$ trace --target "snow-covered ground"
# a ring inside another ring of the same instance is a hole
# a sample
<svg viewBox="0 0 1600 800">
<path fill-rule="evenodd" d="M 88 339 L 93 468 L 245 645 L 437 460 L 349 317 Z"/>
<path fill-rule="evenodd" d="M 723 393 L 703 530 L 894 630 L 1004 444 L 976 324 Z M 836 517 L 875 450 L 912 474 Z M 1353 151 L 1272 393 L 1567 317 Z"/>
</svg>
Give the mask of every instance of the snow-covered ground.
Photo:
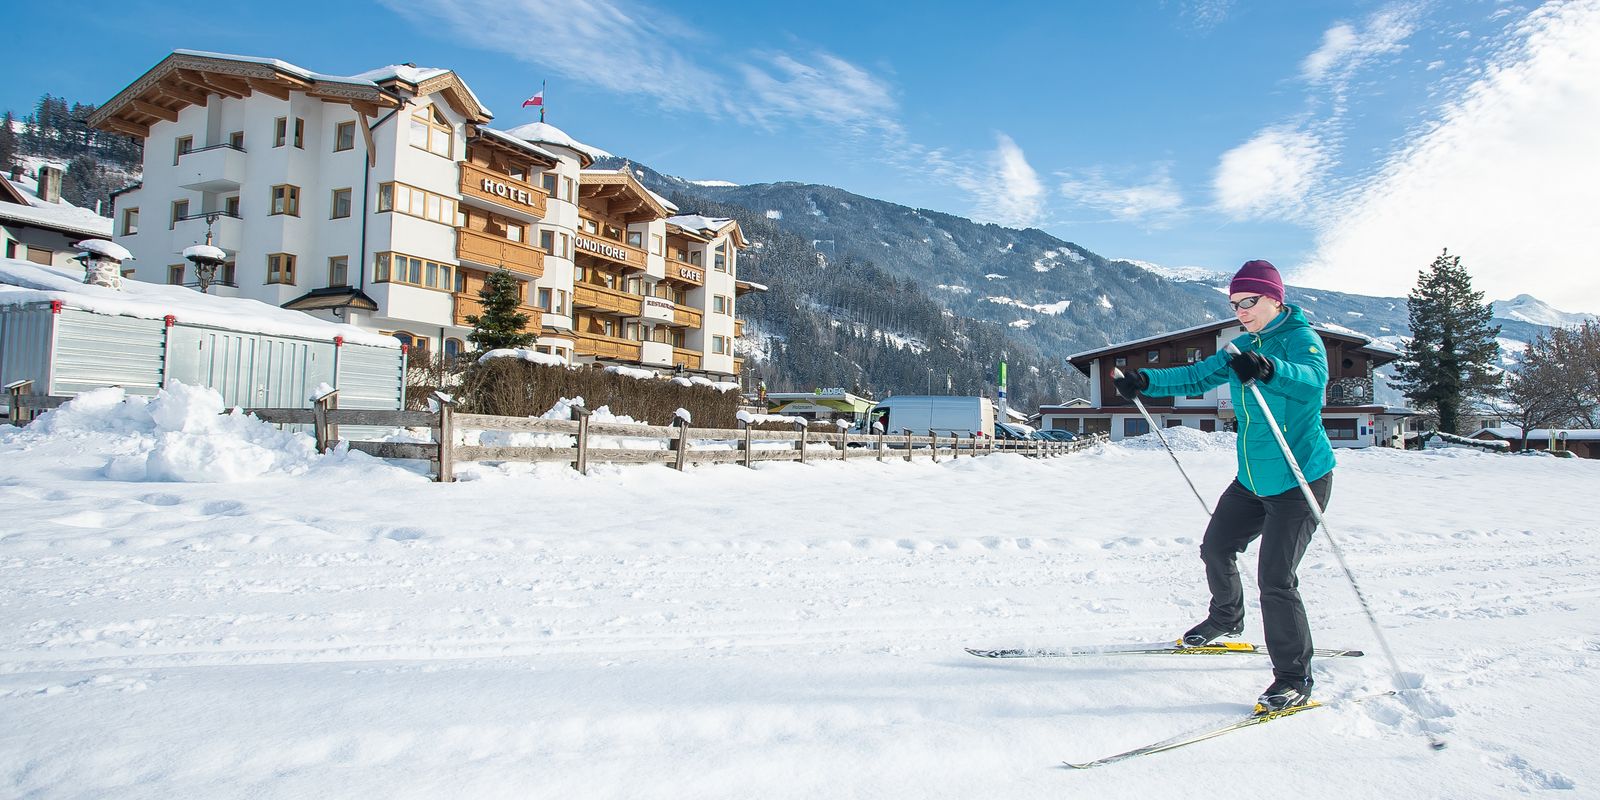
<svg viewBox="0 0 1600 800">
<path fill-rule="evenodd" d="M 51 798 L 293 797 L 1098 798 L 1277 797 L 1501 798 L 1568 788 L 1572 797 L 1600 794 L 1590 720 L 1600 689 L 1600 546 L 1593 501 L 1600 463 L 1472 452 L 1341 451 L 1330 521 L 1406 669 L 1425 684 L 1419 703 L 1451 747 L 1429 752 L 1409 707 L 1394 698 L 1329 708 L 1177 751 L 1080 773 L 1060 768 L 1244 713 L 1270 676 L 1264 660 L 1131 657 L 1029 662 L 976 660 L 961 647 L 1155 641 L 1173 636 L 1206 613 L 1198 545 L 1205 517 L 1164 453 L 1139 440 L 1048 461 L 1001 456 L 940 462 L 767 463 L 755 468 L 598 467 L 586 478 L 559 467 L 462 466 L 463 483 L 434 485 L 416 471 L 354 454 L 317 455 L 306 445 L 238 419 L 212 420 L 194 396 L 152 410 L 109 405 L 54 412 L 25 430 L 0 429 L 0 796 Z M 1390 672 L 1322 535 L 1300 571 L 1318 646 L 1367 648 L 1371 656 L 1314 664 L 1323 699 L 1388 689 Z M 1209 500 L 1231 479 L 1230 438 L 1174 430 L 1181 458 Z M 1260 641 L 1253 606 L 1246 637 Z"/>
</svg>

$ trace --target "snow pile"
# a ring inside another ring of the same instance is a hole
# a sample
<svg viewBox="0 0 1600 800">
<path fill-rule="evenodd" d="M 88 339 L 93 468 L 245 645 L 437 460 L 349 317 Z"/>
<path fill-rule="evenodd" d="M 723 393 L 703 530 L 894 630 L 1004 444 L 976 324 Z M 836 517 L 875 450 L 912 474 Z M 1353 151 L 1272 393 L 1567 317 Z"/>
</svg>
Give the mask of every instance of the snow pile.
<svg viewBox="0 0 1600 800">
<path fill-rule="evenodd" d="M 226 261 L 227 255 L 225 251 L 215 246 L 203 244 L 197 244 L 186 248 L 182 252 L 183 259 L 192 260 L 200 258 L 222 262 Z"/>
<path fill-rule="evenodd" d="M 524 348 L 498 348 L 487 351 L 477 361 L 481 364 L 496 358 L 515 358 L 533 363 L 550 366 L 569 366 L 565 359 L 555 355 Z"/>
<path fill-rule="evenodd" d="M 656 374 L 650 370 L 624 366 L 612 365 L 604 368 L 604 371 L 615 374 L 642 380 L 656 378 Z"/>
<path fill-rule="evenodd" d="M 127 395 L 122 388 L 101 388 L 82 393 L 59 408 L 44 414 L 26 429 L 40 440 L 49 436 L 82 441 L 108 458 L 100 474 L 113 480 L 224 483 L 246 481 L 269 474 L 301 475 L 324 458 L 315 449 L 314 440 L 305 434 L 282 431 L 265 422 L 237 411 L 225 415 L 222 397 L 214 390 L 175 382 L 152 398 Z"/>
<path fill-rule="evenodd" d="M 797 416 L 770 414 L 755 414 L 742 410 L 737 413 L 737 420 L 748 425 L 757 425 L 767 423 L 796 424 L 805 424 L 807 420 Z"/>
<path fill-rule="evenodd" d="M 1207 433 L 1191 427 L 1174 427 L 1161 429 L 1161 434 L 1174 451 L 1190 451 L 1233 450 L 1236 446 L 1237 434 L 1230 432 Z M 1164 449 L 1161 441 L 1153 432 L 1139 436 L 1126 438 L 1120 441 L 1120 446 L 1135 450 Z"/>
<path fill-rule="evenodd" d="M 80 251 L 102 256 L 119 261 L 127 261 L 133 258 L 131 252 L 124 247 L 108 240 L 100 239 L 90 239 L 79 242 L 74 246 Z M 189 256 L 188 249 L 184 253 L 185 257 Z M 220 258 L 225 258 L 225 254 L 221 254 Z M 219 254 L 223 251 L 217 250 Z"/>
</svg>

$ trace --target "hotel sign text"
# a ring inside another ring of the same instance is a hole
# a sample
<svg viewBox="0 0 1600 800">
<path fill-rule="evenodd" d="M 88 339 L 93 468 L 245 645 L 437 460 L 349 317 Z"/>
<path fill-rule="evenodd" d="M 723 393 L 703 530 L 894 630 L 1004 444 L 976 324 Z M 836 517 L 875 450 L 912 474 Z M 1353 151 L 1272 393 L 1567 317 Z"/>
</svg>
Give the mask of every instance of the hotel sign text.
<svg viewBox="0 0 1600 800">
<path fill-rule="evenodd" d="M 576 248 L 601 255 L 614 260 L 626 263 L 629 261 L 629 252 L 623 248 L 578 236 L 576 240 Z"/>
<path fill-rule="evenodd" d="M 532 194 L 527 190 L 488 178 L 482 178 L 481 183 L 481 190 L 497 197 L 532 207 L 537 207 Z"/>
</svg>

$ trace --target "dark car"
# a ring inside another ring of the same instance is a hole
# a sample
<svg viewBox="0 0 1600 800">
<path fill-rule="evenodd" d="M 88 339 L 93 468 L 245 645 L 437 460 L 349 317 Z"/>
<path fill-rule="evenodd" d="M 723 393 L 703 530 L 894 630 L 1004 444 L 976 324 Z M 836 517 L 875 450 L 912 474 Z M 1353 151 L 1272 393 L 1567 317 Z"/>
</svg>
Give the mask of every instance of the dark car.
<svg viewBox="0 0 1600 800">
<path fill-rule="evenodd" d="M 1069 442 L 1076 441 L 1079 437 L 1074 433 L 1070 431 L 1059 429 L 1041 429 L 1034 432 L 1039 436 L 1051 441 L 1060 442 Z"/>
</svg>

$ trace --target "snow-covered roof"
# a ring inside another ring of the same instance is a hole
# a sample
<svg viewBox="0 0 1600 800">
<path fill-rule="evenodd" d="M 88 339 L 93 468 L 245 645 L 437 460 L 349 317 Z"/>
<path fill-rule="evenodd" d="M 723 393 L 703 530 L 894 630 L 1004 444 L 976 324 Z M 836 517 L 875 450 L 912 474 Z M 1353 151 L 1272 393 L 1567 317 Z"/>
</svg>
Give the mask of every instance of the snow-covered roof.
<svg viewBox="0 0 1600 800">
<path fill-rule="evenodd" d="M 671 214 L 679 210 L 677 206 L 669 200 L 652 190 L 646 188 L 645 191 Z"/>
<path fill-rule="evenodd" d="M 375 83 L 381 83 L 397 79 L 413 84 L 418 84 L 426 80 L 450 72 L 450 70 L 441 68 L 417 67 L 413 65 L 401 64 L 393 64 L 356 74 L 350 79 L 369 81 Z"/>
<path fill-rule="evenodd" d="M 478 127 L 479 133 L 532 153 L 544 159 L 554 162 L 559 162 L 560 158 L 547 150 L 538 146 L 531 142 L 512 135 L 506 132 L 486 127 Z"/>
<path fill-rule="evenodd" d="M 1211 330 L 1217 330 L 1240 325 L 1235 319 L 1216 320 L 1190 327 L 1125 342 L 1115 343 L 1091 350 L 1069 355 L 1066 359 L 1070 362 L 1106 354 L 1115 351 L 1137 347 L 1144 344 L 1178 338 Z M 1363 340 L 1363 348 L 1370 351 L 1398 357 L 1404 354 L 1378 341 L 1372 337 L 1345 327 L 1327 323 L 1313 322 L 1309 326 L 1321 333 Z"/>
<path fill-rule="evenodd" d="M 1558 438 L 1564 438 L 1569 441 L 1600 441 L 1600 430 L 1594 429 L 1554 429 Z M 1507 440 L 1522 440 L 1523 432 L 1521 426 L 1509 425 L 1482 429 L 1473 435 L 1486 433 Z M 1531 440 L 1548 440 L 1551 434 L 1551 429 L 1529 429 L 1527 437 Z"/>
<path fill-rule="evenodd" d="M 277 335 L 323 340 L 342 337 L 346 342 L 385 347 L 399 347 L 398 339 L 344 324 L 321 320 L 303 313 L 244 298 L 230 298 L 201 293 L 185 287 L 125 280 L 122 291 L 83 283 L 81 271 L 49 267 L 14 259 L 0 259 L 0 306 L 60 301 L 67 307 L 96 313 L 158 320 L 172 314 L 180 322 Z"/>
<path fill-rule="evenodd" d="M 609 157 L 611 153 L 578 141 L 557 127 L 543 122 L 534 122 L 508 129 L 505 133 L 528 142 L 541 143 L 563 147 L 580 153 L 592 160 Z"/>
<path fill-rule="evenodd" d="M 37 182 L 33 179 L 25 177 L 15 180 L 5 176 L 6 183 L 28 201 L 27 205 L 0 201 L 0 219 L 56 231 L 70 235 L 92 238 L 109 238 L 113 232 L 113 221 L 90 210 L 73 205 L 65 201 L 52 203 L 41 200 L 36 193 Z"/>
<path fill-rule="evenodd" d="M 695 214 L 674 216 L 667 218 L 666 222 L 693 231 L 709 231 L 715 233 L 720 231 L 729 224 L 735 221 L 730 218 L 716 218 Z"/>
<path fill-rule="evenodd" d="M 97 254 L 120 262 L 132 260 L 132 254 L 124 247 L 114 242 L 102 239 L 90 239 L 76 243 L 75 247 L 81 251 Z M 221 254 L 221 259 L 225 261 L 226 255 L 216 248 L 211 248 Z M 203 244 L 196 247 L 205 247 Z M 184 256 L 188 255 L 187 249 Z"/>
</svg>

